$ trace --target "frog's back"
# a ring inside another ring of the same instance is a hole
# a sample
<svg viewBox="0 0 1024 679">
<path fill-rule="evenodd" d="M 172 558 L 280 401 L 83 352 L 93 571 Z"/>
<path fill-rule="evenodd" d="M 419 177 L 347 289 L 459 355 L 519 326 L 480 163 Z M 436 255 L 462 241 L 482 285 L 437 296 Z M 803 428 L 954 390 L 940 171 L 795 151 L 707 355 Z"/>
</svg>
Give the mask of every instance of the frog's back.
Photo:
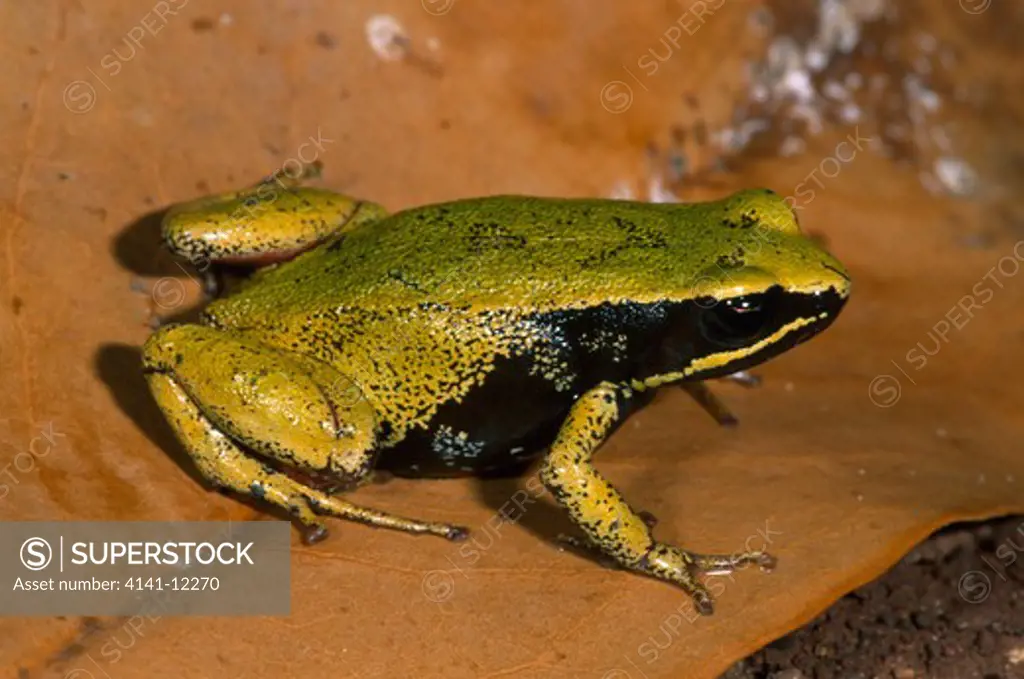
<svg viewBox="0 0 1024 679">
<path fill-rule="evenodd" d="M 610 301 L 614 297 L 650 302 L 663 293 L 673 271 L 690 272 L 704 260 L 713 265 L 717 249 L 696 231 L 679 227 L 679 206 L 600 200 L 496 196 L 413 208 L 360 227 L 334 243 L 312 251 L 262 276 L 257 291 L 245 300 L 247 308 L 259 306 L 261 297 L 278 315 L 292 308 L 303 314 L 311 307 L 360 310 L 412 308 L 427 304 L 476 310 L 505 308 L 549 310 L 588 306 L 593 300 Z M 713 204 L 684 206 L 690 210 L 712 209 Z M 692 214 L 692 223 L 702 223 L 701 215 Z"/>
</svg>

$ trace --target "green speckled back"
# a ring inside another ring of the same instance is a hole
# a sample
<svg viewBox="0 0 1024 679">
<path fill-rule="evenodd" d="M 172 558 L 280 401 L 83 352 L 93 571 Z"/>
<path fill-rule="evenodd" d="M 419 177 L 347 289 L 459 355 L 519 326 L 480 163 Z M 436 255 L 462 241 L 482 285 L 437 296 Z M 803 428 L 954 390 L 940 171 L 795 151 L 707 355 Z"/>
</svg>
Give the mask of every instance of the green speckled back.
<svg viewBox="0 0 1024 679">
<path fill-rule="evenodd" d="M 510 196 L 487 197 L 411 209 L 356 229 L 331 246 L 321 247 L 260 276 L 258 285 L 211 306 L 210 313 L 217 317 L 299 313 L 304 315 L 313 309 L 409 309 L 429 302 L 467 309 L 565 309 L 627 299 L 642 302 L 720 294 L 723 274 L 740 267 L 754 267 L 768 275 L 734 281 L 738 285 L 760 290 L 775 282 L 791 288 L 815 285 L 816 260 L 839 268 L 839 264 L 798 233 L 789 209 L 774 193 L 743 192 L 721 201 L 695 204 L 656 204 L 588 199 L 574 200 Z M 233 322 L 248 326 L 240 317 Z"/>
</svg>

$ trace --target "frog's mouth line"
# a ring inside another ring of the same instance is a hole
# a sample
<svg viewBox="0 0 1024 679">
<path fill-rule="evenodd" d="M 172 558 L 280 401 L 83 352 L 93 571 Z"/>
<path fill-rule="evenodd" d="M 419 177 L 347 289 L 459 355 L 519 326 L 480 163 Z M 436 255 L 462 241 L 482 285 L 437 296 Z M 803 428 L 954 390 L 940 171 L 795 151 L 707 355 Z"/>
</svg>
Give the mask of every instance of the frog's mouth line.
<svg viewBox="0 0 1024 679">
<path fill-rule="evenodd" d="M 759 339 L 748 341 L 736 347 L 722 347 L 717 350 L 712 341 L 705 338 L 702 344 L 697 347 L 697 358 L 683 369 L 684 379 L 705 379 L 724 376 L 759 364 L 809 339 L 824 330 L 833 322 L 848 298 L 831 287 L 815 293 L 790 292 L 777 288 L 768 293 L 774 297 L 771 301 L 775 307 L 772 311 L 773 322 L 767 324 Z"/>
<path fill-rule="evenodd" d="M 710 307 L 694 301 L 681 303 L 668 312 L 672 319 L 666 332 L 667 342 L 660 347 L 658 356 L 647 375 L 631 380 L 631 385 L 639 391 L 678 381 L 696 381 L 726 376 L 759 364 L 813 337 L 832 323 L 846 302 L 846 295 L 832 287 L 812 293 L 788 291 L 775 285 L 754 299 L 750 296 L 719 301 Z M 756 316 L 750 317 L 751 301 L 756 302 Z"/>
</svg>

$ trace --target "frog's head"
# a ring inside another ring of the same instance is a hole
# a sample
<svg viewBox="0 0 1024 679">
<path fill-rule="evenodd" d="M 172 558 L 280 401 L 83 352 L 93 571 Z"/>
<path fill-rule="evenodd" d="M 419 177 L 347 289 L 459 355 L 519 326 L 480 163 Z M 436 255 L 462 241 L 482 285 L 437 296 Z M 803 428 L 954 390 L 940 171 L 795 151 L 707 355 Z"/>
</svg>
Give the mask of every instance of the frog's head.
<svg viewBox="0 0 1024 679">
<path fill-rule="evenodd" d="M 718 210 L 725 208 L 725 215 L 712 222 L 722 237 L 715 242 L 714 256 L 706 258 L 706 266 L 697 272 L 697 282 L 690 288 L 696 297 L 689 306 L 690 336 L 696 338 L 695 356 L 686 369 L 687 376 L 712 377 L 728 374 L 757 364 L 819 333 L 831 324 L 847 300 L 850 290 L 850 279 L 842 264 L 811 239 L 802 234 L 794 211 L 781 197 L 767 190 L 739 192 L 715 205 Z"/>
</svg>

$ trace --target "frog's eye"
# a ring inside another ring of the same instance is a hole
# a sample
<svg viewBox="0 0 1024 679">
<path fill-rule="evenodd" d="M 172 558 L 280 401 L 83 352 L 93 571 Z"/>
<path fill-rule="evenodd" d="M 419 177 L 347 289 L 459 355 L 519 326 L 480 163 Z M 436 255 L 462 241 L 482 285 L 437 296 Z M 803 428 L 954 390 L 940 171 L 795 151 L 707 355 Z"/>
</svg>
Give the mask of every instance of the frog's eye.
<svg viewBox="0 0 1024 679">
<path fill-rule="evenodd" d="M 699 325 L 701 333 L 706 339 L 717 345 L 729 347 L 742 346 L 764 334 L 769 328 L 774 316 L 770 296 L 763 294 L 757 294 L 727 299 L 711 307 L 704 309 L 699 318 Z"/>
</svg>

